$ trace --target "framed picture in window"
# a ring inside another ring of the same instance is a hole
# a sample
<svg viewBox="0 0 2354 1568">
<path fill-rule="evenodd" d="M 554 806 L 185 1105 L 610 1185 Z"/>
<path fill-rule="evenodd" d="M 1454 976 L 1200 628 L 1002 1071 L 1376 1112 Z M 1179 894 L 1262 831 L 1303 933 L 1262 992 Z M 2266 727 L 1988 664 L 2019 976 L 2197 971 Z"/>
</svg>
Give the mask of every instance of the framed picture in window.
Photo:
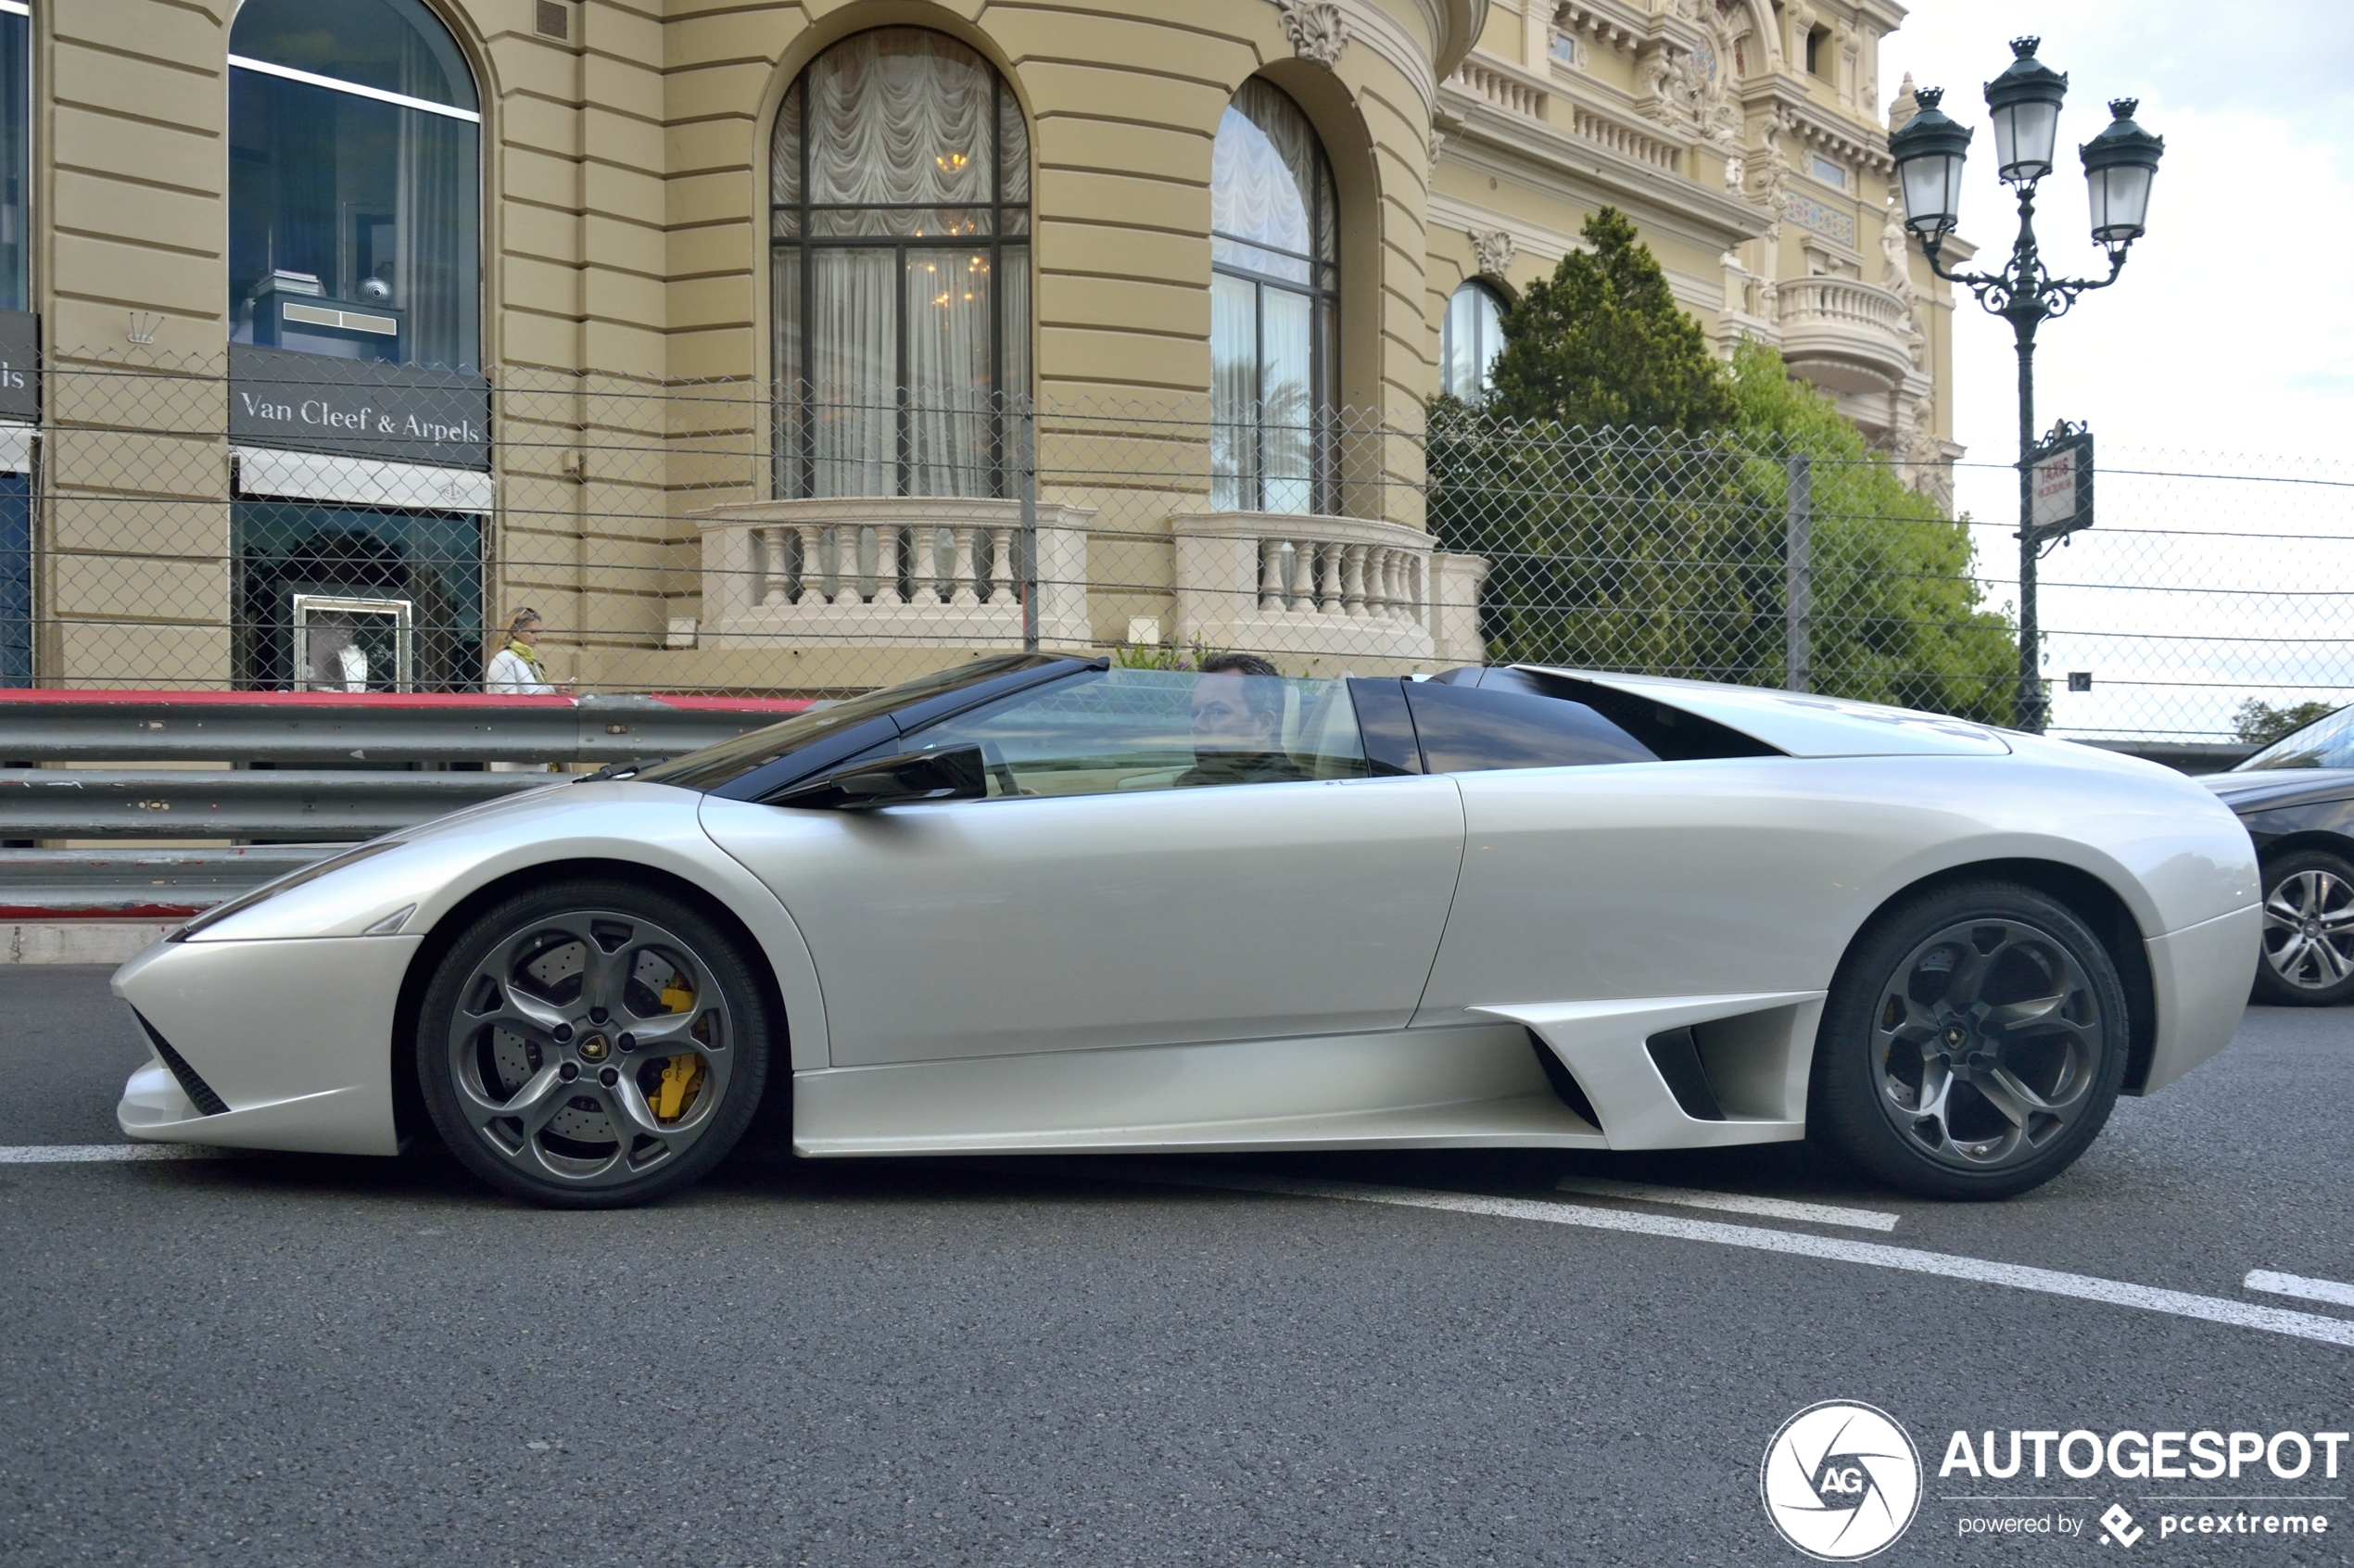
<svg viewBox="0 0 2354 1568">
<path fill-rule="evenodd" d="M 297 689 L 351 693 L 409 691 L 414 689 L 413 604 L 409 599 L 338 596 L 296 592 L 291 599 Z"/>
</svg>

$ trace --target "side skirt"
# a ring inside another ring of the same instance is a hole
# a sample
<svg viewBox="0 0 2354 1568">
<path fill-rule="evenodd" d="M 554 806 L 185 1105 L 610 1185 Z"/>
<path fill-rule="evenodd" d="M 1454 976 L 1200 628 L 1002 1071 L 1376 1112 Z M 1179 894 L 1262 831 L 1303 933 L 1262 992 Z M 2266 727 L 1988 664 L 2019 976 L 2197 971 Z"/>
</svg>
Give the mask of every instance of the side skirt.
<svg viewBox="0 0 2354 1568">
<path fill-rule="evenodd" d="M 1480 1024 L 1297 1039 L 1035 1054 L 809 1071 L 794 1075 L 794 1149 L 806 1157 L 995 1152 L 1241 1151 L 1293 1148 L 1607 1147 L 1606 1139 L 1553 1094 L 1521 1024 Z"/>
</svg>

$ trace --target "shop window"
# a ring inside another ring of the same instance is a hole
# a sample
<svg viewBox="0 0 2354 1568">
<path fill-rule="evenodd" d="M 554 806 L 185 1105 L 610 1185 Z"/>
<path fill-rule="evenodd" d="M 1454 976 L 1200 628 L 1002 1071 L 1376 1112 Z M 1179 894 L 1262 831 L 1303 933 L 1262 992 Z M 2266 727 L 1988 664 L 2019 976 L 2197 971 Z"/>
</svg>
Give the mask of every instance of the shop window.
<svg viewBox="0 0 2354 1568">
<path fill-rule="evenodd" d="M 1012 422 L 1030 386 L 1029 144 L 1025 120 L 1010 90 L 981 55 L 945 35 L 910 27 L 862 32 L 825 51 L 793 82 L 779 111 L 772 145 L 772 257 L 778 410 L 776 483 L 780 497 L 894 496 L 995 497 L 1011 494 Z"/>
<path fill-rule="evenodd" d="M 1504 302 L 1495 288 L 1474 278 L 1461 285 L 1451 296 L 1442 322 L 1440 349 L 1440 379 L 1442 391 L 1468 404 L 1483 400 L 1491 386 L 1493 363 L 1503 346 Z"/>
<path fill-rule="evenodd" d="M 1243 85 L 1225 111 L 1214 145 L 1211 181 L 1212 504 L 1216 509 L 1299 513 L 1334 511 L 1334 386 L 1336 371 L 1337 215 L 1334 183 L 1324 151 L 1302 110 L 1274 85 L 1255 78 Z"/>
<path fill-rule="evenodd" d="M 474 79 L 448 29 L 417 0 L 245 0 L 232 32 L 230 63 L 230 303 L 233 342 L 336 358 L 473 371 L 479 363 L 479 106 Z"/>
<path fill-rule="evenodd" d="M 233 541 L 240 584 L 234 627 L 237 686 L 269 690 L 449 691 L 480 689 L 485 666 L 481 518 L 475 514 L 408 512 L 296 500 L 247 499 L 233 508 Z"/>
</svg>

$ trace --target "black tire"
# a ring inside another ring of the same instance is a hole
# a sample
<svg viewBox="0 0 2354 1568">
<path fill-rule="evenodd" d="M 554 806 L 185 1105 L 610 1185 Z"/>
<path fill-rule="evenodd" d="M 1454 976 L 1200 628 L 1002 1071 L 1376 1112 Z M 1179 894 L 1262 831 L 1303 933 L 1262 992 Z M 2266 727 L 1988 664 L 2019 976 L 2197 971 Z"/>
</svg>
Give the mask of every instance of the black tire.
<svg viewBox="0 0 2354 1568">
<path fill-rule="evenodd" d="M 2131 1049 L 2129 1009 L 2115 964 L 2099 940 L 2067 905 L 2026 885 L 1988 880 L 1935 889 L 1888 910 L 1858 937 L 1841 963 L 1826 1003 L 1811 1073 L 1808 1135 L 1892 1187 L 1940 1199 L 1992 1200 L 2030 1191 L 2068 1169 L 2097 1135 L 2115 1105 Z"/>
<path fill-rule="evenodd" d="M 2354 999 L 2354 865 L 2342 855 L 2319 848 L 2294 849 L 2266 860 L 2261 868 L 2264 913 L 2262 953 L 2254 979 L 2253 1000 L 2272 1005 L 2326 1006 Z"/>
<path fill-rule="evenodd" d="M 423 1099 L 436 1128 L 457 1159 L 491 1185 L 537 1205 L 580 1209 L 645 1203 L 697 1181 L 729 1153 L 759 1107 L 779 1028 L 752 961 L 730 934 L 685 900 L 622 880 L 566 879 L 504 899 L 474 920 L 441 958 L 420 1007 L 415 1054 Z"/>
</svg>

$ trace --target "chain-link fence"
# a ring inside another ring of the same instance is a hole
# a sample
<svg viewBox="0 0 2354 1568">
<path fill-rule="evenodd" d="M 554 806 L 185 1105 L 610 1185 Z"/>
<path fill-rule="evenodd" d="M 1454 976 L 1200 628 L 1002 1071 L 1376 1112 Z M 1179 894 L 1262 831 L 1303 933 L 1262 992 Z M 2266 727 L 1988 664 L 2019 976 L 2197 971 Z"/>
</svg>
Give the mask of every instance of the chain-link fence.
<svg viewBox="0 0 2354 1568">
<path fill-rule="evenodd" d="M 820 385 L 780 397 L 744 380 L 691 384 L 510 368 L 487 378 L 250 351 L 184 363 L 52 351 L 40 372 L 38 425 L 0 425 L 0 683 L 70 688 L 476 690 L 516 612 L 538 612 L 548 672 L 586 690 L 831 695 L 893 681 L 978 654 L 1031 646 L 1179 665 L 1217 649 L 1261 652 L 1293 674 L 1405 671 L 1503 658 L 1799 688 L 2008 722 L 2017 676 L 2011 470 L 1901 468 L 1852 445 L 1514 426 L 1471 412 L 1323 417 L 1215 395 L 1130 402 L 1060 397 L 1035 410 L 989 397 L 874 400 Z M 2335 468 L 2173 463 L 2108 449 L 2097 525 L 2043 563 L 2042 618 L 2057 733 L 2227 740 L 2244 703 L 2336 702 L 2353 687 L 2354 590 L 2335 587 L 2354 541 L 2354 476 Z M 1988 522 L 1949 522 L 1930 496 L 1951 487 Z"/>
</svg>

